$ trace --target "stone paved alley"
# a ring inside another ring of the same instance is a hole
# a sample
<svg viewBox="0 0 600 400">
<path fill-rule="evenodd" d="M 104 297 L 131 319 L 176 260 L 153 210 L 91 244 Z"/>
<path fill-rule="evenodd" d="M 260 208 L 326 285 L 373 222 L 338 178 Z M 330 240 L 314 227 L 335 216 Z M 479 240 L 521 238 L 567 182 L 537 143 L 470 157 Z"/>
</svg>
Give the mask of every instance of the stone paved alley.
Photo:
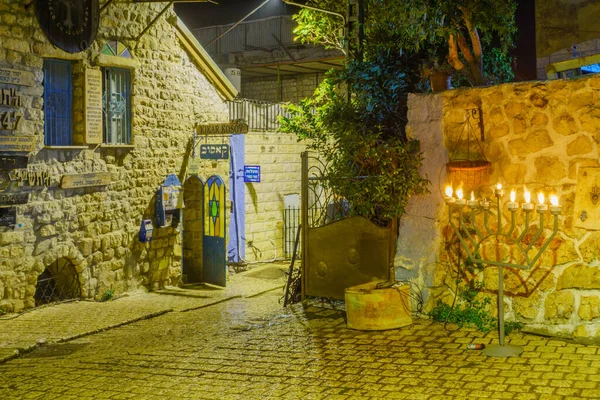
<svg viewBox="0 0 600 400">
<path fill-rule="evenodd" d="M 262 399 L 277 398 L 300 399 L 462 399 L 485 398 L 510 399 L 559 399 L 600 398 L 600 355 L 598 346 L 587 346 L 525 334 L 510 334 L 509 343 L 523 345 L 526 351 L 519 357 L 506 359 L 485 357 L 480 351 L 467 350 L 467 344 L 497 342 L 497 334 L 483 334 L 467 329 L 452 331 L 422 318 L 406 328 L 379 332 L 360 332 L 346 329 L 343 312 L 317 304 L 298 304 L 284 311 L 278 303 L 283 280 L 240 274 L 233 276 L 226 291 L 191 290 L 186 293 L 173 289 L 161 293 L 135 294 L 105 303 L 77 302 L 40 308 L 17 317 L 6 315 L 0 319 L 0 348 L 4 349 L 4 362 L 0 363 L 0 399 L 101 399 Z M 20 357 L 8 354 L 11 347 L 23 351 Z"/>
</svg>

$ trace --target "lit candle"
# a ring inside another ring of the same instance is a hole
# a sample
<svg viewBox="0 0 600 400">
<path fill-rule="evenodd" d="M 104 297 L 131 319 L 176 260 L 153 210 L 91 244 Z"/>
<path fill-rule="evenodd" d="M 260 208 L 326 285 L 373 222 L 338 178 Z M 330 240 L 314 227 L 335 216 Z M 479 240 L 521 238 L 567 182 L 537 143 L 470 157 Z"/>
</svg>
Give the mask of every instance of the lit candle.
<svg viewBox="0 0 600 400">
<path fill-rule="evenodd" d="M 463 192 L 462 188 L 458 188 L 456 191 L 457 200 L 456 200 L 455 204 L 460 206 L 464 206 L 466 204 L 466 200 L 463 197 Z"/>
<path fill-rule="evenodd" d="M 472 190 L 471 193 L 470 199 L 467 203 L 468 206 L 474 208 L 478 205 L 478 201 L 475 200 L 474 192 Z"/>
<path fill-rule="evenodd" d="M 550 210 L 553 215 L 559 215 L 561 212 L 561 208 L 563 208 L 559 205 L 559 201 L 557 196 L 555 195 L 551 195 L 550 197 L 551 207 L 550 205 Z"/>
<path fill-rule="evenodd" d="M 495 195 L 496 197 L 500 197 L 503 196 L 504 192 L 502 188 L 502 184 L 501 183 L 497 183 L 495 190 Z"/>
<path fill-rule="evenodd" d="M 538 203 L 540 203 L 536 205 L 536 211 L 541 213 L 546 211 L 548 210 L 548 206 L 549 205 L 545 204 L 545 197 L 543 193 L 544 192 L 539 192 L 538 195 Z"/>
<path fill-rule="evenodd" d="M 445 191 L 446 196 L 445 199 L 444 199 L 447 204 L 450 205 L 455 203 L 455 198 L 451 195 L 453 195 L 453 190 L 452 186 L 448 185 L 447 184 Z"/>
<path fill-rule="evenodd" d="M 508 204 L 508 208 L 509 210 L 514 212 L 515 211 L 519 208 L 519 205 L 516 201 L 515 203 L 516 198 L 516 194 L 515 190 L 511 190 L 510 197 L 510 201 Z"/>
<path fill-rule="evenodd" d="M 481 207 L 485 210 L 489 210 L 490 206 L 490 202 L 486 199 L 482 199 L 480 203 Z"/>
<path fill-rule="evenodd" d="M 524 211 L 528 211 L 526 212 L 533 210 L 534 207 L 532 203 L 530 202 L 531 198 L 530 192 L 525 188 L 524 189 L 524 196 L 525 202 L 522 206 Z"/>
</svg>

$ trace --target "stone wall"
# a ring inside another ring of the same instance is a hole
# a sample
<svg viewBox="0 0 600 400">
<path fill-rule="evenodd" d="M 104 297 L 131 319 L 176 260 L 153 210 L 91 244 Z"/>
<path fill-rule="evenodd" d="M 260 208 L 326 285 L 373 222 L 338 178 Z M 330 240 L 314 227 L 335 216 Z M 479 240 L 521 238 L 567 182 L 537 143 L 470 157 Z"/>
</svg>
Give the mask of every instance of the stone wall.
<svg viewBox="0 0 600 400">
<path fill-rule="evenodd" d="M 45 172 L 49 177 L 48 185 L 17 187 L 9 182 L 6 171 L 1 171 L 3 184 L 10 184 L 10 192 L 31 193 L 28 203 L 17 206 L 17 226 L 0 228 L 0 308 L 11 311 L 33 306 L 37 279 L 47 266 L 59 259 L 67 260 L 75 266 L 83 297 L 99 298 L 110 288 L 116 293 L 138 288 L 142 285 L 153 286 L 178 283 L 181 276 L 181 235 L 178 228 L 155 228 L 153 241 L 144 245 L 137 240 L 142 218 L 154 219 L 154 195 L 159 184 L 172 172 L 184 178 L 187 147 L 194 125 L 199 122 L 227 122 L 227 109 L 225 103 L 181 46 L 175 33 L 176 17 L 171 9 L 137 42 L 133 41 L 165 5 L 114 3 L 102 12 L 99 36 L 88 50 L 75 54 L 68 54 L 52 46 L 38 27 L 33 6 L 25 9 L 22 2 L 0 0 L 0 67 L 30 71 L 35 77 L 34 87 L 14 86 L 23 100 L 22 110 L 25 120 L 18 135 L 36 137 L 36 150 L 31 153 L 27 169 Z M 48 149 L 43 146 L 43 59 L 48 57 L 72 60 L 74 76 L 73 126 L 76 137 L 82 133 L 82 74 L 85 69 L 97 69 L 112 59 L 100 61 L 98 56 L 106 40 L 121 40 L 131 51 L 134 61 L 127 66 L 132 70 L 132 134 L 134 146 L 130 148 L 84 146 L 67 149 Z M 109 172 L 112 180 L 108 186 L 61 190 L 59 183 L 63 174 Z M 214 173 L 227 177 L 228 162 L 205 163 L 201 167 L 206 178 Z"/>
<path fill-rule="evenodd" d="M 298 103 L 305 98 L 310 97 L 319 83 L 325 76 L 319 73 L 313 74 L 306 74 L 290 76 L 283 75 L 279 80 L 276 76 L 266 78 L 262 78 L 244 79 L 242 76 L 242 85 L 241 96 L 245 98 L 273 102 L 285 102 Z"/>
<path fill-rule="evenodd" d="M 290 194 L 301 194 L 301 152 L 305 150 L 305 144 L 298 142 L 295 134 L 276 132 L 261 132 L 251 131 L 246 136 L 246 149 L 245 164 L 250 165 L 261 165 L 261 183 L 246 183 L 246 205 L 245 209 L 246 221 L 246 257 L 248 261 L 273 259 L 283 257 L 284 245 L 283 241 L 284 217 L 284 196 Z"/>
<path fill-rule="evenodd" d="M 493 186 L 499 181 L 507 190 L 502 200 L 505 227 L 510 221 L 506 205 L 509 189 L 517 189 L 519 203 L 523 203 L 523 186 L 531 190 L 533 203 L 539 191 L 558 195 L 562 209 L 558 232 L 536 264 L 530 269 L 506 268 L 504 274 L 507 319 L 517 319 L 526 324 L 526 329 L 553 335 L 584 338 L 600 336 L 600 234 L 594 227 L 595 210 L 591 212 L 584 229 L 575 203 L 586 200 L 594 188 L 577 189 L 583 167 L 599 167 L 600 76 L 590 76 L 577 79 L 509 84 L 494 87 L 451 90 L 439 95 L 410 96 L 409 131 L 424 143 L 425 167 L 432 182 L 430 194 L 411 199 L 407 216 L 403 217 L 396 261 L 397 275 L 412 278 L 426 289 L 426 310 L 438 300 L 451 301 L 456 278 L 464 282 L 474 279 L 493 300 L 491 310 L 495 310 L 495 294 L 498 288 L 497 267 L 470 270 L 464 267 L 464 254 L 457 254 L 458 245 L 448 222 L 448 209 L 442 199 L 445 180 L 445 162 L 457 147 L 457 143 L 465 132 L 466 110 L 480 109 L 482 125 L 473 125 L 475 136 L 480 139 L 483 132 L 482 150 L 491 164 L 488 183 L 481 188 L 480 195 L 494 201 Z M 541 243 L 551 235 L 552 217 L 548 215 L 543 218 L 545 228 L 536 242 L 534 234 L 539 227 L 539 217 L 531 219 L 530 229 L 522 241 L 531 245 L 530 258 L 540 249 Z M 506 243 L 492 244 L 482 246 L 482 255 L 489 260 L 500 260 L 523 263 L 523 256 L 510 251 Z M 520 210 L 516 215 L 517 233 L 523 232 L 523 215 Z M 421 239 L 428 243 L 419 247 L 409 245 Z M 496 228 L 495 216 L 490 223 L 492 231 Z M 413 252 L 404 252 L 408 246 Z M 481 217 L 476 217 L 481 227 Z"/>
</svg>

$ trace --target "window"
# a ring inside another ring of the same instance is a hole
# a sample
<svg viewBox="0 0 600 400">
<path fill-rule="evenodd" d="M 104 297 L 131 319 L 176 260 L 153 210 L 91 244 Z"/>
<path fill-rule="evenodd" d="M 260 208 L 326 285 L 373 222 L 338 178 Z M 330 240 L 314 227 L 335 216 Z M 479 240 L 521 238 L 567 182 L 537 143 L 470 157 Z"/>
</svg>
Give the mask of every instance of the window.
<svg viewBox="0 0 600 400">
<path fill-rule="evenodd" d="M 131 144 L 131 112 L 130 74 L 129 70 L 118 68 L 103 68 L 103 117 L 104 143 L 111 144 Z"/>
<path fill-rule="evenodd" d="M 72 73 L 71 63 L 63 60 L 49 59 L 44 59 L 44 129 L 45 145 L 50 146 L 68 146 L 72 145 Z"/>
</svg>

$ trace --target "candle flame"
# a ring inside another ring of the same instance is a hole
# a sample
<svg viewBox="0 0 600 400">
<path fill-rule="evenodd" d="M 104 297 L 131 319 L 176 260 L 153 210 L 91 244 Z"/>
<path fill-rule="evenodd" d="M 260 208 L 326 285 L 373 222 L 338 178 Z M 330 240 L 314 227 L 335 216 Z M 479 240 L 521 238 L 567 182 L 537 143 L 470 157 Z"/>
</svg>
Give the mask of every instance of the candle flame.
<svg viewBox="0 0 600 400">
<path fill-rule="evenodd" d="M 502 185 L 501 183 L 497 183 L 496 188 L 497 190 L 501 190 L 502 189 Z"/>
<path fill-rule="evenodd" d="M 530 193 L 525 187 L 524 189 L 524 195 L 525 201 L 526 203 L 530 203 L 531 197 Z"/>
<path fill-rule="evenodd" d="M 516 199 L 516 194 L 515 190 L 511 190 L 510 197 L 510 202 L 513 202 L 514 203 Z"/>
<path fill-rule="evenodd" d="M 550 197 L 550 201 L 553 207 L 554 205 L 555 207 L 559 205 L 559 201 L 557 196 L 555 195 L 551 195 Z"/>
<path fill-rule="evenodd" d="M 452 186 L 448 185 L 445 189 L 445 193 L 447 197 L 452 197 L 453 191 L 453 190 Z"/>
<path fill-rule="evenodd" d="M 475 199 L 474 193 L 475 192 L 471 191 L 471 201 L 474 201 Z"/>
<path fill-rule="evenodd" d="M 539 204 L 544 204 L 545 200 L 545 197 L 543 192 L 539 192 L 538 195 L 538 200 Z"/>
<path fill-rule="evenodd" d="M 463 199 L 463 192 L 462 188 L 458 188 L 456 191 L 456 196 L 457 194 L 458 199 Z"/>
</svg>

